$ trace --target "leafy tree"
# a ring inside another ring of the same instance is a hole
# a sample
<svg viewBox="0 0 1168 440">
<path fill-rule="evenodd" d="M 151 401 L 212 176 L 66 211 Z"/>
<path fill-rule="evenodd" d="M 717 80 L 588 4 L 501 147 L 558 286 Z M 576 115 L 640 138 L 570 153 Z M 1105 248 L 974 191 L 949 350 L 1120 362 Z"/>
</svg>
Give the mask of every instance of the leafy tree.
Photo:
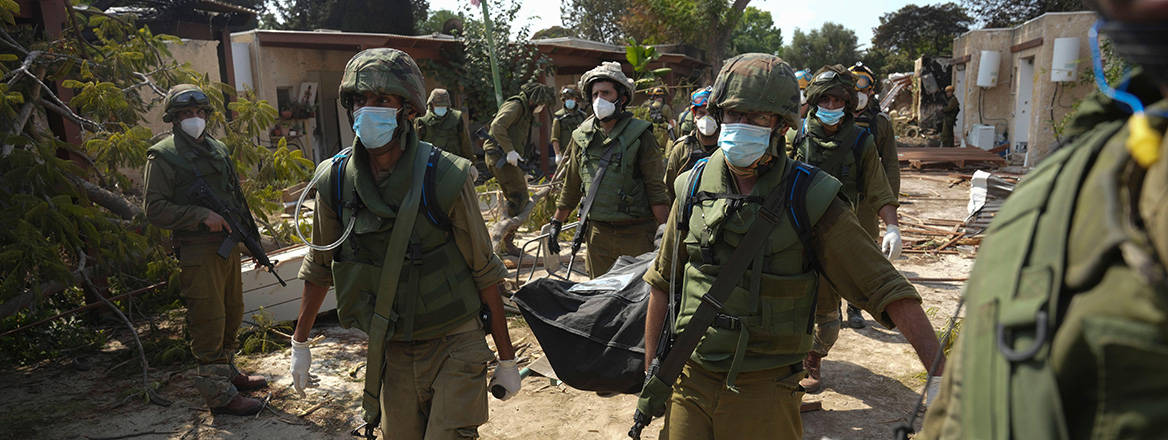
<svg viewBox="0 0 1168 440">
<path fill-rule="evenodd" d="M 486 28 L 481 20 L 473 18 L 480 10 L 467 2 L 458 15 L 464 19 L 464 37 L 460 46 L 444 50 L 441 63 L 421 59 L 420 64 L 424 72 L 434 75 L 454 93 L 462 93 L 472 121 L 485 122 L 493 118 L 497 108 L 493 86 L 490 79 L 492 77 Z M 523 84 L 541 79 L 543 74 L 551 71 L 551 62 L 530 42 L 528 25 L 515 28 L 513 24 L 522 4 L 515 0 L 482 0 L 489 1 L 503 96 L 508 97 L 517 94 Z"/>
<path fill-rule="evenodd" d="M 776 54 L 781 51 L 783 44 L 781 29 L 774 26 L 771 13 L 754 7 L 748 7 L 744 10 L 742 18 L 731 37 L 729 56 L 745 53 L 755 52 Z"/>
<path fill-rule="evenodd" d="M 669 74 L 672 69 L 665 67 L 664 68 L 652 69 L 649 65 L 661 57 L 654 47 L 642 45 L 632 38 L 626 46 L 626 59 L 634 69 L 634 78 L 637 90 L 642 91 L 651 88 L 659 83 L 659 78 Z"/>
<path fill-rule="evenodd" d="M 563 0 L 561 4 L 561 19 L 565 27 L 581 38 L 601 42 L 613 44 L 621 44 L 628 36 L 620 22 L 627 12 L 633 0 Z"/>
<path fill-rule="evenodd" d="M 1079 0 L 962 0 L 963 4 L 984 28 L 1012 27 L 1048 12 L 1074 11 L 1083 9 L 1083 2 Z"/>
<path fill-rule="evenodd" d="M 857 38 L 854 32 L 839 24 L 827 22 L 819 29 L 814 29 L 808 32 L 796 29 L 790 44 L 783 48 L 782 56 L 796 69 L 806 68 L 813 72 L 823 66 L 833 64 L 851 65 L 860 58 L 857 48 Z"/>
<path fill-rule="evenodd" d="M 428 18 L 419 25 L 418 33 L 425 35 L 425 34 L 442 33 L 445 23 L 451 19 L 462 19 L 456 12 L 444 9 L 431 11 Z"/>
<path fill-rule="evenodd" d="M 112 294 L 156 281 L 174 278 L 177 265 L 162 245 L 165 233 L 145 223 L 138 191 L 124 172 L 140 173 L 148 146 L 168 133 L 155 133 L 141 124 L 149 108 L 160 103 L 167 87 L 184 82 L 199 84 L 207 91 L 216 110 L 207 127 L 210 133 L 227 133 L 221 138 L 230 148 L 247 198 L 261 224 L 282 211 L 279 190 L 306 178 L 313 164 L 281 145 L 273 151 L 258 144 L 258 136 L 272 125 L 276 111 L 247 93 L 228 105 L 235 117 L 227 123 L 223 96 L 235 90 L 173 61 L 166 45 L 179 39 L 136 27 L 131 19 L 93 8 L 70 10 L 62 36 L 48 40 L 30 25 L 15 25 L 16 3 L 0 1 L 0 122 L 0 222 L 8 226 L 0 229 L 0 329 L 9 329 L 75 306 L 82 296 L 100 296 L 93 280 L 107 280 Z M 62 143 L 41 121 L 59 116 L 83 129 L 81 145 Z M 59 342 L 51 333 L 42 339 L 27 338 L 42 344 L 38 353 L 50 355 Z M 0 339 L 0 348 L 23 344 L 28 334 Z M 50 84 L 74 90 L 74 98 L 64 103 Z M 67 152 L 86 166 L 58 157 Z"/>
<path fill-rule="evenodd" d="M 919 6 L 910 4 L 897 11 L 884 14 L 880 18 L 880 25 L 873 30 L 872 43 L 874 47 L 901 54 L 910 59 L 915 59 L 921 56 L 946 56 L 952 52 L 952 42 L 956 36 L 968 30 L 973 23 L 973 18 L 968 15 L 962 7 L 954 3 Z"/>
<path fill-rule="evenodd" d="M 261 19 L 261 23 L 265 28 L 295 30 L 333 29 L 350 32 L 388 33 L 406 35 L 413 35 L 417 33 L 416 23 L 425 21 L 429 7 L 428 0 L 266 0 L 267 11 Z"/>
<path fill-rule="evenodd" d="M 873 70 L 877 75 L 882 77 L 886 74 L 902 72 L 912 72 L 914 69 L 915 58 L 910 58 L 901 52 L 892 52 L 886 49 L 875 47 L 871 47 L 863 53 L 861 60 L 866 66 Z"/>
<path fill-rule="evenodd" d="M 565 28 L 561 26 L 551 26 L 551 27 L 540 30 L 534 33 L 531 38 L 533 40 L 568 37 L 576 37 L 575 33 L 570 29 Z"/>
</svg>

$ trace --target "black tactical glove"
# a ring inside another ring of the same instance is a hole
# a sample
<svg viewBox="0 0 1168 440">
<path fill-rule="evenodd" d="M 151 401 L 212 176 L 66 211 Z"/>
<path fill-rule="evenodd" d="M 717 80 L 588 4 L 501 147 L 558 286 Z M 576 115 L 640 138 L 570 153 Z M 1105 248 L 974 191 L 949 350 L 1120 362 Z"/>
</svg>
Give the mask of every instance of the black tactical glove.
<svg viewBox="0 0 1168 440">
<path fill-rule="evenodd" d="M 558 240 L 558 235 L 560 234 L 563 225 L 561 221 L 553 219 L 549 223 L 551 226 L 551 230 L 548 239 L 548 249 L 550 253 L 558 254 L 560 250 L 560 246 Z"/>
</svg>

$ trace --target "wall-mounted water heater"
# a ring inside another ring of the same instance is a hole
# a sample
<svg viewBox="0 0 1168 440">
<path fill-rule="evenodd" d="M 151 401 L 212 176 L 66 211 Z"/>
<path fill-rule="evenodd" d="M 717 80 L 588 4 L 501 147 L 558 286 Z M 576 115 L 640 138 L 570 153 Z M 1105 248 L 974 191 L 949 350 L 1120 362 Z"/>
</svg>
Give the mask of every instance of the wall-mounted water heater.
<svg viewBox="0 0 1168 440">
<path fill-rule="evenodd" d="M 984 50 L 980 52 L 978 75 L 976 83 L 977 87 L 988 88 L 995 87 L 997 83 L 1000 64 L 1000 53 L 996 51 Z"/>
<path fill-rule="evenodd" d="M 1079 58 L 1079 48 L 1080 40 L 1076 37 L 1068 37 L 1054 39 L 1051 74 L 1051 81 L 1056 82 L 1067 82 L 1077 80 L 1077 65 Z"/>
</svg>

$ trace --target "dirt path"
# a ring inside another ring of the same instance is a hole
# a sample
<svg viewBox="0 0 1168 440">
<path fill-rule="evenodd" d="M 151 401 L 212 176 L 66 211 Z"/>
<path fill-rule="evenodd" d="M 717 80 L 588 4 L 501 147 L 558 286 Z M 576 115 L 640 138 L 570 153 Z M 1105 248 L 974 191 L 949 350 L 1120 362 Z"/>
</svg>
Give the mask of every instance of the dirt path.
<svg viewBox="0 0 1168 440">
<path fill-rule="evenodd" d="M 174 402 L 169 408 L 150 404 L 131 394 L 141 383 L 134 363 L 108 374 L 114 354 L 101 354 L 91 357 L 93 367 L 84 372 L 66 360 L 37 367 L 0 372 L 0 384 L 7 394 L 0 404 L 0 438 L 95 438 L 147 433 L 133 438 L 205 439 L 220 438 L 250 439 L 351 438 L 346 433 L 360 421 L 359 399 L 365 370 L 354 371 L 364 363 L 365 338 L 362 333 L 338 328 L 334 319 L 318 326 L 319 341 L 313 350 L 314 372 L 322 378 L 321 388 L 311 389 L 303 400 L 294 395 L 287 372 L 289 355 L 288 349 L 265 355 L 239 357 L 241 367 L 268 376 L 274 386 L 251 395 L 264 400 L 270 394 L 269 409 L 255 417 L 214 416 L 203 408 L 189 381 L 194 370 L 153 371 L 150 379 L 161 384 L 159 391 Z M 862 330 L 843 329 L 839 341 L 822 366 L 827 390 L 804 400 L 822 402 L 823 410 L 804 414 L 805 439 L 887 439 L 897 425 L 907 420 L 923 383 L 923 369 L 908 343 L 896 332 L 881 328 L 870 319 Z M 621 439 L 626 434 L 637 399 L 633 396 L 602 397 L 551 383 L 547 378 L 535 376 L 526 379 L 520 395 L 504 403 L 491 398 L 490 421 L 479 429 L 484 439 Z M 963 219 L 969 182 L 949 187 L 943 173 L 924 178 L 908 172 L 902 175 L 903 213 L 922 218 Z M 966 277 L 972 264 L 970 249 L 960 249 L 957 255 L 908 254 L 894 264 L 909 277 Z M 956 307 L 961 283 L 916 284 L 934 327 L 940 330 Z M 533 361 L 542 354 L 522 319 L 515 316 L 510 323 L 514 340 L 531 345 L 522 355 Z M 645 431 L 645 439 L 655 439 L 662 423 L 659 419 Z M 107 350 L 126 350 L 114 342 Z"/>
</svg>

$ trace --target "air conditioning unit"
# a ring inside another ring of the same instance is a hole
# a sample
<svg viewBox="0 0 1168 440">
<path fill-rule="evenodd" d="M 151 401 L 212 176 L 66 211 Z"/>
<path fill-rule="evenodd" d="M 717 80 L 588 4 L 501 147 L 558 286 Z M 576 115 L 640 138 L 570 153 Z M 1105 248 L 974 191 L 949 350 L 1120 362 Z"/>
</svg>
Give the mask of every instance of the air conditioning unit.
<svg viewBox="0 0 1168 440">
<path fill-rule="evenodd" d="M 977 124 L 972 126 L 969 135 L 969 143 L 972 145 L 985 150 L 989 150 L 994 147 L 995 133 L 995 127 L 991 125 L 985 125 Z"/>
</svg>

